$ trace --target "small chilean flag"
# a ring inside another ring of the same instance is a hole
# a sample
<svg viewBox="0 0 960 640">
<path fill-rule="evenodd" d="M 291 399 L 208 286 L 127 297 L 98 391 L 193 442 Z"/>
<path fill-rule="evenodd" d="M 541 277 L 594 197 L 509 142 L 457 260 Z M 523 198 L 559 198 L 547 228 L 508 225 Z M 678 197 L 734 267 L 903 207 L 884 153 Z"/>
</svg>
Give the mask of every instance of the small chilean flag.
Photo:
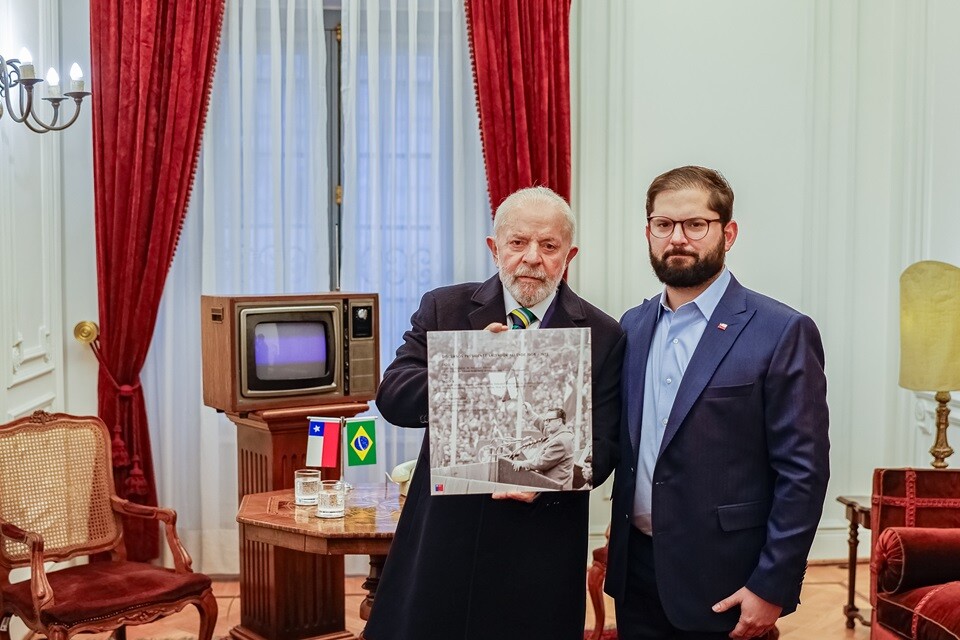
<svg viewBox="0 0 960 640">
<path fill-rule="evenodd" d="M 338 462 L 339 444 L 341 425 L 339 418 L 308 417 L 309 423 L 309 432 L 306 457 L 306 466 L 336 467 Z"/>
</svg>

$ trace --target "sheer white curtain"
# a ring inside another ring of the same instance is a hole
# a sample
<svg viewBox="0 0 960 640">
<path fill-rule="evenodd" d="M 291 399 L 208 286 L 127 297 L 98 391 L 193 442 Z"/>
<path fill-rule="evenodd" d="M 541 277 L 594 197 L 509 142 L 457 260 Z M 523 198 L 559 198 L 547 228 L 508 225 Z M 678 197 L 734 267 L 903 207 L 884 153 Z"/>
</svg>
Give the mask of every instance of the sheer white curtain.
<svg viewBox="0 0 960 640">
<path fill-rule="evenodd" d="M 178 527 L 199 571 L 216 574 L 238 573 L 236 447 L 234 425 L 202 404 L 199 317 L 199 294 L 325 291 L 330 289 L 329 190 L 327 183 L 326 95 L 326 59 L 321 2 L 314 0 L 230 0 L 227 11 L 200 166 L 187 219 L 161 307 L 151 351 L 141 377 L 147 401 L 161 503 L 178 509 Z M 435 0 L 428 2 L 343 2 L 344 198 L 342 229 L 344 290 L 378 292 L 381 297 L 382 365 L 389 364 L 423 292 L 438 285 L 486 277 L 494 271 L 482 238 L 491 231 L 462 4 Z M 378 482 L 394 463 L 416 456 L 422 432 L 383 427 L 377 466 L 348 468 L 347 479 Z"/>
<path fill-rule="evenodd" d="M 210 110 L 207 119 L 200 166 L 189 211 L 161 307 L 151 351 L 142 375 L 150 423 L 160 502 L 178 510 L 178 528 L 200 571 L 216 574 L 238 573 L 236 438 L 233 424 L 202 404 L 199 317 L 199 294 L 301 292 L 329 290 L 329 254 L 327 157 L 326 56 L 321 2 L 310 0 L 231 0 L 227 6 Z"/>
<path fill-rule="evenodd" d="M 486 278 L 495 271 L 484 240 L 491 230 L 463 3 L 444 0 L 344 0 L 342 10 L 342 91 L 344 122 L 344 173 L 342 282 L 345 289 L 380 293 L 381 362 L 389 365 L 423 293 L 442 284 Z M 355 468 L 346 477 L 375 480 L 384 477 L 378 472 L 417 455 L 423 431 L 384 426 L 380 439 L 380 469 Z"/>
</svg>

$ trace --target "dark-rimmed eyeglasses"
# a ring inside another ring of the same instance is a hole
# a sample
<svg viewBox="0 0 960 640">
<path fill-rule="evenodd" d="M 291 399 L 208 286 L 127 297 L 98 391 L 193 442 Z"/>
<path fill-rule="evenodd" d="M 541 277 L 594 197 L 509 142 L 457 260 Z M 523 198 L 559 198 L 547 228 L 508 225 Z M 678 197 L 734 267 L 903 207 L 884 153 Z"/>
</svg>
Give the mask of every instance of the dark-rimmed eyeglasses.
<svg viewBox="0 0 960 640">
<path fill-rule="evenodd" d="M 680 221 L 675 220 L 662 216 L 653 216 L 648 218 L 648 227 L 652 236 L 662 239 L 670 238 L 673 235 L 676 225 L 680 224 L 685 237 L 690 240 L 699 240 L 704 238 L 708 234 L 710 222 L 722 222 L 718 219 L 692 218 Z"/>
</svg>

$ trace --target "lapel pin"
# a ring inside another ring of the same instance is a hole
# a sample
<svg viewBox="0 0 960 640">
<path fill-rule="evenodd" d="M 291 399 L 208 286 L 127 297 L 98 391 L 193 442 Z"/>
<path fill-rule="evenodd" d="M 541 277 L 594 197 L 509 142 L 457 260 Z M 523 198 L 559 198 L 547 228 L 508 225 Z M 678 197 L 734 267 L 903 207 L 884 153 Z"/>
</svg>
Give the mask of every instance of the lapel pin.
<svg viewBox="0 0 960 640">
<path fill-rule="evenodd" d="M 724 331 L 722 330 L 727 330 L 725 329 L 729 326 L 725 323 L 719 323 L 717 326 L 718 329 Z"/>
</svg>

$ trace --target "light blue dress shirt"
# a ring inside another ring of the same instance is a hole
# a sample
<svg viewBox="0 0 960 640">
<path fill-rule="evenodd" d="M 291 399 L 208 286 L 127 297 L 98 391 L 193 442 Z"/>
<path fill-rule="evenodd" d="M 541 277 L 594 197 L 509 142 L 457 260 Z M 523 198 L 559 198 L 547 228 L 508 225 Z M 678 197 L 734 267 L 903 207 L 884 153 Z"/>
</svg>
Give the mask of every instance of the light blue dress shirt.
<svg viewBox="0 0 960 640">
<path fill-rule="evenodd" d="M 666 291 L 661 294 L 657 321 L 647 360 L 645 377 L 633 515 L 633 526 L 652 536 L 652 491 L 653 473 L 666 427 L 683 375 L 712 315 L 731 279 L 729 271 L 725 267 L 715 281 L 695 299 L 671 311 L 666 303 Z"/>
</svg>

